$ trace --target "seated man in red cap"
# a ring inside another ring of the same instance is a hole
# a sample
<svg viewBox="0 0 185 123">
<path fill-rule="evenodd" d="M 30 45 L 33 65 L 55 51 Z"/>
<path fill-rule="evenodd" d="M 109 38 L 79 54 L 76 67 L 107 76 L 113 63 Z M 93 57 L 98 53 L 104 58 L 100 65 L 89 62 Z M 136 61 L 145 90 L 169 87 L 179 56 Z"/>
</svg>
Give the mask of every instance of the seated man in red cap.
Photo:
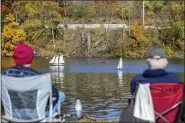
<svg viewBox="0 0 185 123">
<path fill-rule="evenodd" d="M 4 75 L 16 77 L 25 77 L 37 75 L 42 74 L 37 71 L 31 68 L 32 61 L 34 57 L 34 50 L 29 46 L 23 43 L 20 43 L 15 47 L 13 56 L 15 61 L 16 65 L 5 70 L 2 74 Z M 57 88 L 53 85 L 52 86 L 53 107 L 53 112 L 57 112 L 58 107 L 57 102 L 59 98 L 61 104 L 61 107 L 65 100 L 65 94 L 62 92 L 57 90 Z M 50 115 L 49 114 L 49 100 L 48 103 L 46 110 L 46 116 Z"/>
</svg>

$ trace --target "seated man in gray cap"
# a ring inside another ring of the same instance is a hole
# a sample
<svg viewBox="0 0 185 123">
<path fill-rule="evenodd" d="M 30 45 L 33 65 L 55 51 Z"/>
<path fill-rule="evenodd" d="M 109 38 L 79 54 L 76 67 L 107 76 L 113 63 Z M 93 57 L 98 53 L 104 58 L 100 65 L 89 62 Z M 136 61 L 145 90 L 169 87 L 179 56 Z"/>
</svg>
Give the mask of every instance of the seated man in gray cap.
<svg viewBox="0 0 185 123">
<path fill-rule="evenodd" d="M 166 82 L 181 82 L 180 78 L 174 73 L 168 72 L 165 71 L 166 66 L 167 68 L 168 62 L 167 57 L 165 53 L 162 49 L 158 48 L 155 48 L 151 50 L 149 54 L 149 58 L 147 60 L 149 67 L 150 68 L 146 70 L 141 74 L 137 74 L 132 80 L 130 85 L 131 89 L 131 91 L 132 95 L 135 90 L 136 84 L 137 82 L 148 83 Z"/>
<path fill-rule="evenodd" d="M 142 74 L 137 74 L 132 80 L 130 86 L 132 95 L 134 92 L 135 94 L 137 83 L 141 82 L 142 83 L 161 83 L 159 82 L 166 83 L 180 83 L 181 81 L 179 77 L 174 73 L 165 71 L 166 66 L 167 68 L 168 62 L 167 57 L 165 53 L 162 49 L 158 48 L 153 48 L 150 52 L 147 60 L 149 68 L 150 69 L 146 69 Z M 128 104 L 130 105 L 122 110 L 124 111 L 121 113 L 119 121 L 122 122 L 148 122 L 134 117 L 133 115 L 134 111 L 134 104 L 132 100 L 130 98 Z"/>
</svg>

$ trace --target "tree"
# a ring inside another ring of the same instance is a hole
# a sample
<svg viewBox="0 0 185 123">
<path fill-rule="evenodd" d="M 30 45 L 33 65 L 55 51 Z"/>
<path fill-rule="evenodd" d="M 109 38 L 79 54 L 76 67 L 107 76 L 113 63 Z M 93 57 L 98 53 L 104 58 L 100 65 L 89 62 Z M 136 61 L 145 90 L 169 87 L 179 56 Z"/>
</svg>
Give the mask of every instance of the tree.
<svg viewBox="0 0 185 123">
<path fill-rule="evenodd" d="M 47 44 L 53 42 L 53 51 L 57 52 L 56 39 L 58 34 L 60 34 L 60 29 L 58 29 L 58 25 L 61 21 L 62 19 L 61 15 L 59 11 L 59 7 L 57 2 L 50 2 L 46 1 L 42 2 L 32 2 L 28 1 L 30 2 L 17 2 L 13 3 L 15 4 L 17 8 L 20 8 L 20 6 L 25 7 L 20 10 L 20 9 L 17 9 L 17 15 L 19 19 L 20 20 L 24 19 L 24 21 L 22 21 L 22 25 L 21 25 L 26 32 L 27 36 L 27 41 L 36 46 L 36 49 L 39 50 L 39 47 L 37 49 L 37 45 L 38 46 L 45 48 L 46 48 L 46 45 L 42 45 L 43 43 Z M 24 15 L 27 15 L 25 16 L 21 16 L 21 10 L 24 10 Z M 21 5 L 23 4 L 24 6 Z"/>
<path fill-rule="evenodd" d="M 13 54 L 13 50 L 18 42 L 23 41 L 25 41 L 26 35 L 23 29 L 19 28 L 19 25 L 16 21 L 15 23 L 15 19 L 14 17 L 11 13 L 7 15 L 3 21 L 5 25 L 4 26 L 2 34 L 2 55 L 5 56 L 12 56 Z"/>
</svg>

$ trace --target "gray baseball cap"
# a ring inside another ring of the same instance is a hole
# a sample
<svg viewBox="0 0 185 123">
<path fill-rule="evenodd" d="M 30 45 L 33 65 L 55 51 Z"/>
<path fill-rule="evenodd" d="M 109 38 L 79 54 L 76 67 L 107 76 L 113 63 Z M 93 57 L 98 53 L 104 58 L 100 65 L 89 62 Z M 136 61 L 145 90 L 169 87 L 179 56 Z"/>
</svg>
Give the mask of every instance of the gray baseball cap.
<svg viewBox="0 0 185 123">
<path fill-rule="evenodd" d="M 155 59 L 163 58 L 167 58 L 167 56 L 165 52 L 160 48 L 152 48 L 149 53 L 149 58 L 157 58 Z"/>
</svg>

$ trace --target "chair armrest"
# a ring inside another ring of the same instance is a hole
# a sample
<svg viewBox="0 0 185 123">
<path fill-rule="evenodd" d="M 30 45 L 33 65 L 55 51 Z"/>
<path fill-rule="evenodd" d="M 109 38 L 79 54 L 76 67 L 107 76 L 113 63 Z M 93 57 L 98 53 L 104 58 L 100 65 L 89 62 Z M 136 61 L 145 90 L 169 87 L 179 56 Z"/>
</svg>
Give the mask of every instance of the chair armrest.
<svg viewBox="0 0 185 123">
<path fill-rule="evenodd" d="M 58 102 L 57 102 L 58 103 L 58 114 L 60 115 L 61 114 L 61 111 L 60 111 L 60 97 L 58 98 Z M 58 92 L 59 93 L 59 92 Z M 60 96 L 60 95 L 59 96 Z"/>
</svg>

